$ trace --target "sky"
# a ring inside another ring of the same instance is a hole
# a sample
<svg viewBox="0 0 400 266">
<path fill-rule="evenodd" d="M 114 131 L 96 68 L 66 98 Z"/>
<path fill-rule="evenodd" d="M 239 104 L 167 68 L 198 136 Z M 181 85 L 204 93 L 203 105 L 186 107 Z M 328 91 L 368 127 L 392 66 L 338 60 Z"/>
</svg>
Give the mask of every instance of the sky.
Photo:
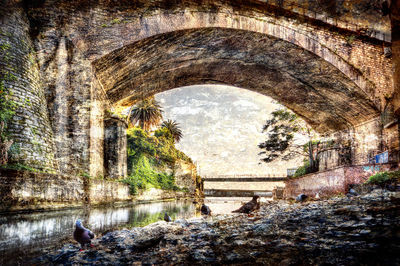
<svg viewBox="0 0 400 266">
<path fill-rule="evenodd" d="M 171 119 L 179 123 L 183 133 L 183 139 L 175 146 L 191 157 L 198 167 L 198 171 L 201 176 L 213 177 L 223 175 L 272 175 L 279 176 L 286 175 L 286 168 L 294 167 L 301 165 L 301 159 L 286 161 L 278 161 L 267 164 L 260 161 L 258 144 L 265 140 L 266 136 L 261 131 L 266 120 L 270 117 L 270 113 L 280 107 L 271 98 L 252 91 L 229 86 L 217 85 L 198 85 L 179 88 L 160 93 L 155 96 L 162 106 L 164 111 L 163 116 L 164 120 Z"/>
</svg>

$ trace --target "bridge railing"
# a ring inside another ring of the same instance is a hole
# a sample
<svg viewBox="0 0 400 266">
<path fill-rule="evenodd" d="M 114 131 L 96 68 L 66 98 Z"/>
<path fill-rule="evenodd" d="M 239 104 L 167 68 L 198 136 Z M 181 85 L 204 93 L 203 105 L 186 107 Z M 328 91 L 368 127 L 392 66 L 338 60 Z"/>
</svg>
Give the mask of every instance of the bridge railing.
<svg viewBox="0 0 400 266">
<path fill-rule="evenodd" d="M 207 175 L 203 176 L 203 179 L 211 179 L 216 178 L 220 179 L 225 178 L 267 178 L 269 177 L 274 178 L 272 177 L 279 178 L 286 178 L 287 176 L 288 175 L 278 174 L 273 174 L 270 173 L 266 174 L 242 174 L 224 175 L 215 175 L 209 176 Z"/>
</svg>

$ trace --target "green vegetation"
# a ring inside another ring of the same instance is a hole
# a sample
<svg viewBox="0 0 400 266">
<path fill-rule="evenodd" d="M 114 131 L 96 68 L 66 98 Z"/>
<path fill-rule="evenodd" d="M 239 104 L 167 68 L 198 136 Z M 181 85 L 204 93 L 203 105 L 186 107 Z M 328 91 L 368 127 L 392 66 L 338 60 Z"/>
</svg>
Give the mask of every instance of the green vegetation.
<svg viewBox="0 0 400 266">
<path fill-rule="evenodd" d="M 380 172 L 373 175 L 369 177 L 369 179 L 365 182 L 368 184 L 381 185 L 385 185 L 394 182 L 399 182 L 400 180 L 400 171 L 386 172 Z"/>
<path fill-rule="evenodd" d="M 120 24 L 122 22 L 121 19 L 117 18 L 114 19 L 109 22 L 112 24 Z"/>
<path fill-rule="evenodd" d="M 33 172 L 38 173 L 48 173 L 45 171 L 43 171 L 39 169 L 33 168 L 33 167 L 18 163 L 16 163 L 14 164 L 0 165 L 0 168 L 6 169 L 10 169 L 17 170 Z"/>
<path fill-rule="evenodd" d="M 164 128 L 157 129 L 152 137 L 147 131 L 137 127 L 129 128 L 127 132 L 128 143 L 127 147 L 128 153 L 128 177 L 122 181 L 129 184 L 131 189 L 131 193 L 136 194 L 139 189 L 147 189 L 153 187 L 168 190 L 177 190 L 173 174 L 165 173 L 165 168 L 169 166 L 173 166 L 176 160 L 178 159 L 191 162 L 191 159 L 182 152 L 176 149 L 174 139 L 168 129 Z"/>
<path fill-rule="evenodd" d="M 127 178 L 122 182 L 124 182 L 130 185 L 130 190 L 132 194 L 137 194 L 139 189 L 145 190 L 152 187 L 167 190 L 177 190 L 179 189 L 175 184 L 174 176 L 166 173 L 161 173 L 156 171 L 154 167 L 154 163 L 151 163 L 152 160 L 144 155 L 142 155 L 137 162 Z"/>
<path fill-rule="evenodd" d="M 12 100 L 12 93 L 9 86 L 6 84 L 16 80 L 16 77 L 7 69 L 11 69 L 9 61 L 9 50 L 11 47 L 9 43 L 0 44 L 1 57 L 0 60 L 5 63 L 5 67 L 2 68 L 0 74 L 0 165 L 4 165 L 7 164 L 9 155 L 8 152 L 13 144 L 13 140 L 9 139 L 9 135 L 7 132 L 8 123 L 12 118 L 15 113 L 17 107 L 17 103 Z"/>
<path fill-rule="evenodd" d="M 349 35 L 351 36 L 346 36 L 345 39 L 348 45 L 352 45 L 354 41 L 356 38 L 356 36 L 354 35 Z"/>
<path fill-rule="evenodd" d="M 304 162 L 303 166 L 302 166 L 298 168 L 293 176 L 293 178 L 302 176 L 307 174 L 310 173 L 310 169 L 309 171 L 310 166 L 309 161 L 305 160 L 307 161 L 304 161 Z"/>
</svg>

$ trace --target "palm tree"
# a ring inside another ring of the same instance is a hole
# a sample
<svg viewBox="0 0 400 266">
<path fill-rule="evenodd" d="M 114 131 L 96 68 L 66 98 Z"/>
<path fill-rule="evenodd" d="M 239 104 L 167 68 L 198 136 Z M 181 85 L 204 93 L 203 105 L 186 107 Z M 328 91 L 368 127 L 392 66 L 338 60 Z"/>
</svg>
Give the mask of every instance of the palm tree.
<svg viewBox="0 0 400 266">
<path fill-rule="evenodd" d="M 133 125 L 139 124 L 142 129 L 149 131 L 152 126 L 158 125 L 162 118 L 162 112 L 163 112 L 162 108 L 159 104 L 153 96 L 140 101 L 136 105 L 132 106 L 129 112 L 127 120 Z"/>
<path fill-rule="evenodd" d="M 161 126 L 163 128 L 169 129 L 168 130 L 171 134 L 176 142 L 177 143 L 180 141 L 183 136 L 181 129 L 179 128 L 179 124 L 176 122 L 169 119 L 167 121 L 163 121 L 163 122 Z"/>
</svg>

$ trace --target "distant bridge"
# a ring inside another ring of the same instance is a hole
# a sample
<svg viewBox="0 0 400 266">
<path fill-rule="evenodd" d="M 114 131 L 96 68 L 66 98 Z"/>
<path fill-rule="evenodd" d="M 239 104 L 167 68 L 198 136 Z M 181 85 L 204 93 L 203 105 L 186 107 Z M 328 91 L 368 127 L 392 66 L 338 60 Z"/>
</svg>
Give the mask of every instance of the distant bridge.
<svg viewBox="0 0 400 266">
<path fill-rule="evenodd" d="M 287 180 L 287 177 L 221 177 L 211 178 L 207 177 L 205 178 L 201 178 L 206 182 L 270 182 L 283 181 Z"/>
<path fill-rule="evenodd" d="M 272 190 L 276 187 L 284 187 L 284 181 L 287 180 L 287 177 L 272 176 L 250 175 L 220 175 L 216 177 L 203 177 L 204 185 L 204 192 L 206 196 L 219 197 L 250 197 L 256 195 L 267 197 L 272 197 Z M 244 187 L 244 183 L 248 183 Z"/>
</svg>

